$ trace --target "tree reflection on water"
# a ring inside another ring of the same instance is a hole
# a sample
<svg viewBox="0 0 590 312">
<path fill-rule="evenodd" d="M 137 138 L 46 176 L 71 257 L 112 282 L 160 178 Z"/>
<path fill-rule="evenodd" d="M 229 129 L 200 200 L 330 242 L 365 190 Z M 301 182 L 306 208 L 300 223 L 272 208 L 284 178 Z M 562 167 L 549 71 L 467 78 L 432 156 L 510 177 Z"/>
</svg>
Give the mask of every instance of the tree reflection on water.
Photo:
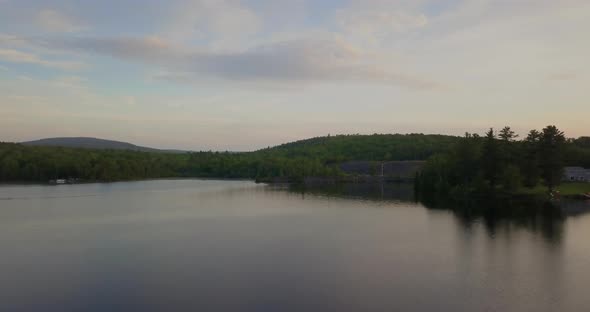
<svg viewBox="0 0 590 312">
<path fill-rule="evenodd" d="M 514 227 L 524 229 L 541 235 L 547 242 L 554 243 L 561 242 L 564 230 L 564 223 L 567 218 L 574 218 L 590 212 L 590 201 L 567 200 L 549 201 L 538 198 L 520 198 L 516 199 L 496 198 L 472 198 L 460 201 L 453 201 L 430 198 L 423 198 L 417 199 L 414 194 L 413 184 L 403 183 L 337 183 L 335 184 L 300 185 L 292 185 L 284 187 L 291 192 L 299 193 L 303 196 L 307 195 L 342 198 L 383 202 L 398 202 L 418 203 L 430 210 L 447 211 L 453 214 L 464 228 L 468 229 L 477 223 L 482 223 L 490 237 L 495 237 L 500 230 Z"/>
</svg>

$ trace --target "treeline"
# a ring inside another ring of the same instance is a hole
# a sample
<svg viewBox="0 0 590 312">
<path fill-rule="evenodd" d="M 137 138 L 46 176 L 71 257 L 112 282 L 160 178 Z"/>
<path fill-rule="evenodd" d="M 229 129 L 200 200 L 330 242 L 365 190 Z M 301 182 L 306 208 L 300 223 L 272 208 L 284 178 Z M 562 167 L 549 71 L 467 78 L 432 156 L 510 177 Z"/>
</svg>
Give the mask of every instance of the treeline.
<svg viewBox="0 0 590 312">
<path fill-rule="evenodd" d="M 590 137 L 579 137 L 581 138 L 568 140 L 567 146 L 565 150 L 565 161 L 567 165 L 581 166 L 586 168 L 590 168 Z"/>
<path fill-rule="evenodd" d="M 290 180 L 300 180 L 305 176 L 336 176 L 342 174 L 335 164 L 326 164 L 318 159 L 301 157 L 289 158 L 262 153 L 203 152 L 179 154 L 154 153 L 134 151 L 112 150 L 97 150 L 76 148 L 29 146 L 11 143 L 0 143 L 0 181 L 45 181 L 64 178 L 74 178 L 89 181 L 115 181 L 153 178 L 176 177 L 244 178 L 253 179 L 284 178 Z"/>
<path fill-rule="evenodd" d="M 51 179 L 66 178 L 76 178 L 93 181 L 109 181 L 167 177 L 178 176 L 185 164 L 185 160 L 177 155 L 117 150 L 96 150 L 77 148 L 49 147 L 39 146 L 28 146 L 12 143 L 0 143 L 0 181 L 47 181 Z"/>
<path fill-rule="evenodd" d="M 342 135 L 318 137 L 285 144 L 259 151 L 259 152 L 288 158 L 302 157 L 307 158 L 316 158 L 328 163 L 334 163 L 352 160 L 385 161 L 425 160 L 435 154 L 447 151 L 450 146 L 460 139 L 455 136 L 415 134 L 384 134 L 362 135 Z"/>
<path fill-rule="evenodd" d="M 179 154 L 171 154 L 118 150 L 99 150 L 41 146 L 27 146 L 11 143 L 0 143 L 0 181 L 44 181 L 61 178 L 75 178 L 92 181 L 108 181 L 168 177 L 196 177 L 266 179 L 279 178 L 296 182 L 306 176 L 327 177 L 339 176 L 343 174 L 338 167 L 338 163 L 349 160 L 422 160 L 448 149 L 459 138 L 450 136 L 414 134 L 376 135 L 346 135 L 319 137 L 286 144 L 253 152 L 236 153 L 228 152 L 202 152 Z"/>
<path fill-rule="evenodd" d="M 255 152 L 241 153 L 217 152 L 199 152 L 195 153 L 190 153 L 188 157 L 187 165 L 183 170 L 183 174 L 187 176 L 197 177 L 226 178 L 243 178 L 256 179 L 283 178 L 293 181 L 297 181 L 301 180 L 306 176 L 337 176 L 342 174 L 336 164 L 327 164 L 318 158 L 312 157 L 296 157 L 290 158 L 272 154 Z"/>
<path fill-rule="evenodd" d="M 417 193 L 425 196 L 434 197 L 448 196 L 453 197 L 459 197 L 470 194 L 479 193 L 485 194 L 501 192 L 508 193 L 514 193 L 524 188 L 534 188 L 541 184 L 545 185 L 550 192 L 562 181 L 564 165 L 590 166 L 590 140 L 584 137 L 576 140 L 566 138 L 563 132 L 553 126 L 548 126 L 540 131 L 532 129 L 523 140 L 517 140 L 518 136 L 510 127 L 505 127 L 497 133 L 492 128 L 482 136 L 466 133 L 448 152 L 435 155 L 429 159 L 415 181 Z"/>
<path fill-rule="evenodd" d="M 558 170 L 565 164 L 581 165 L 590 167 L 590 137 L 567 141 L 563 134 L 554 127 L 548 127 L 540 132 L 533 130 L 525 140 L 517 141 L 514 133 L 507 127 L 497 135 L 492 129 L 485 137 L 469 134 L 462 138 L 453 136 L 416 134 L 368 135 L 344 135 L 313 138 L 251 152 L 236 153 L 230 152 L 203 152 L 176 154 L 118 150 L 101 150 L 40 146 L 27 146 L 11 143 L 0 143 L 0 181 L 44 181 L 61 178 L 76 178 L 89 181 L 108 181 L 172 177 L 243 178 L 252 179 L 273 179 L 297 181 L 305 177 L 331 177 L 343 175 L 338 165 L 342 162 L 353 160 L 383 161 L 402 160 L 429 160 L 420 177 L 420 189 L 431 192 L 442 192 L 453 189 L 467 190 L 487 188 L 513 189 L 523 185 L 532 186 L 547 178 L 549 167 L 554 168 L 552 183 L 557 183 Z"/>
</svg>

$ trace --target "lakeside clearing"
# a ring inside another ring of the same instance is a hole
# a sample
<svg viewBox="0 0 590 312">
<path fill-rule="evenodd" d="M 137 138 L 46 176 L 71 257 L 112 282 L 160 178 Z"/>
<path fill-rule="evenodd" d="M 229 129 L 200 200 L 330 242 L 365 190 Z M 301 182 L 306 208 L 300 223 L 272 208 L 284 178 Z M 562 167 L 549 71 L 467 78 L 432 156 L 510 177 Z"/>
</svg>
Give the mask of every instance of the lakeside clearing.
<svg viewBox="0 0 590 312">
<path fill-rule="evenodd" d="M 556 187 L 556 191 L 557 191 L 562 195 L 560 196 L 573 197 L 578 196 L 586 193 L 590 193 L 590 183 L 580 182 L 566 182 Z M 533 188 L 527 188 L 523 187 L 518 190 L 515 194 L 522 195 L 546 195 L 548 192 L 547 187 L 540 185 Z"/>
</svg>

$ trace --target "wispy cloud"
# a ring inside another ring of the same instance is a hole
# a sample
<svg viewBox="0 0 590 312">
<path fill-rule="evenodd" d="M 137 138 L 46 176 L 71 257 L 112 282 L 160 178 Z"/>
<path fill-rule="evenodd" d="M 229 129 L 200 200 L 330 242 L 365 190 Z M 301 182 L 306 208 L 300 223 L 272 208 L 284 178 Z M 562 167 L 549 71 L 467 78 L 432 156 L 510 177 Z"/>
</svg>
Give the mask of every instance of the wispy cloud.
<svg viewBox="0 0 590 312">
<path fill-rule="evenodd" d="M 52 82 L 57 87 L 75 89 L 86 89 L 88 88 L 86 84 L 87 83 L 87 79 L 83 77 L 79 76 L 59 76 L 55 78 L 54 78 Z"/>
<path fill-rule="evenodd" d="M 31 44 L 30 39 L 28 39 L 23 36 L 15 35 L 11 35 L 3 33 L 0 33 L 0 46 L 9 47 L 20 47 L 25 46 Z"/>
<path fill-rule="evenodd" d="M 419 89 L 437 88 L 438 83 L 413 75 L 389 69 L 374 63 L 358 48 L 342 40 L 294 40 L 263 45 L 241 52 L 217 52 L 204 49 L 192 49 L 170 43 L 155 37 L 143 38 L 82 38 L 62 40 L 52 43 L 55 47 L 100 54 L 133 61 L 138 61 L 151 65 L 163 67 L 170 72 L 165 77 L 175 80 L 189 80 L 213 78 L 246 81 L 319 81 L 323 80 L 330 81 L 365 80 L 390 84 Z"/>
<path fill-rule="evenodd" d="M 404 11 L 386 10 L 372 9 L 368 8 L 360 10 L 355 10 L 349 8 L 338 11 L 335 16 L 337 24 L 346 31 L 354 34 L 380 37 L 392 35 L 422 27 L 428 24 L 428 19 L 423 13 L 412 13 Z"/>
<path fill-rule="evenodd" d="M 85 28 L 80 22 L 75 20 L 71 17 L 59 11 L 51 9 L 44 9 L 37 13 L 36 21 L 40 27 L 41 27 L 45 30 L 53 32 L 72 32 L 79 31 Z"/>
<path fill-rule="evenodd" d="M 34 53 L 25 52 L 13 49 L 4 49 L 0 48 L 0 60 L 7 62 L 29 64 L 33 64 L 53 68 L 64 70 L 77 70 L 85 67 L 86 65 L 84 63 L 76 61 L 51 60 L 43 59 Z"/>
<path fill-rule="evenodd" d="M 169 36 L 175 38 L 190 37 L 191 35 L 204 36 L 211 35 L 225 37 L 236 37 L 255 33 L 261 26 L 261 21 L 255 12 L 247 7 L 240 5 L 239 1 L 223 0 L 184 0 L 170 3 L 170 13 L 164 19 L 164 25 L 162 30 Z"/>
</svg>

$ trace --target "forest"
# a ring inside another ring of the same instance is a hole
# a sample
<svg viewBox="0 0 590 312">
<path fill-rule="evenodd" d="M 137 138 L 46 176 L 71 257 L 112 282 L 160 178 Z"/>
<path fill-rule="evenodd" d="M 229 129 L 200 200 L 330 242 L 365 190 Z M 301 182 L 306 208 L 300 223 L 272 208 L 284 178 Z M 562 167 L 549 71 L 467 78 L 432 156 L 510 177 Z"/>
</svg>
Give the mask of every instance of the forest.
<svg viewBox="0 0 590 312">
<path fill-rule="evenodd" d="M 485 136 L 467 134 L 463 137 L 439 135 L 409 134 L 342 135 L 318 137 L 294 142 L 250 152 L 218 152 L 206 151 L 177 154 L 120 150 L 108 150 L 39 146 L 26 146 L 15 143 L 0 143 L 0 181 L 46 182 L 52 179 L 73 178 L 85 181 L 113 181 L 176 177 L 229 178 L 258 179 L 281 178 L 286 181 L 301 181 L 303 177 L 336 177 L 345 175 L 338 166 L 341 162 L 353 160 L 387 161 L 398 160 L 429 160 L 420 176 L 420 188 L 425 192 L 439 192 L 462 189 L 478 189 L 483 185 L 507 189 L 535 185 L 549 174 L 545 160 L 549 159 L 559 165 L 577 165 L 590 167 L 590 138 L 566 139 L 563 133 L 555 128 L 532 131 L 524 140 L 518 141 L 516 136 L 508 127 L 496 134 L 493 130 Z M 549 130 L 553 131 L 551 145 L 547 145 Z M 554 176 L 559 175 L 558 171 L 553 171 Z"/>
<path fill-rule="evenodd" d="M 459 140 L 457 136 L 416 134 L 375 134 L 371 135 L 342 135 L 318 137 L 289 143 L 259 151 L 258 152 L 292 158 L 297 157 L 316 158 L 329 163 L 334 163 L 352 160 L 393 161 L 398 160 L 426 160 L 431 156 L 445 151 Z"/>
<path fill-rule="evenodd" d="M 467 133 L 446 152 L 437 154 L 430 158 L 415 179 L 416 192 L 430 198 L 444 197 L 459 198 L 467 195 L 531 193 L 535 189 L 543 187 L 551 194 L 561 182 L 564 166 L 575 166 L 590 167 L 590 138 L 567 139 L 564 133 L 554 126 L 548 126 L 540 130 L 531 130 L 524 139 L 518 141 L 518 135 L 507 126 L 497 132 L 491 128 L 483 136 Z"/>
<path fill-rule="evenodd" d="M 307 176 L 338 176 L 343 174 L 338 167 L 339 162 L 350 160 L 396 160 L 425 159 L 446 149 L 459 138 L 449 136 L 414 134 L 404 135 L 400 134 L 386 135 L 344 135 L 320 137 L 295 142 L 251 152 L 196 152 L 177 154 L 116 150 L 98 150 L 75 148 L 40 146 L 26 146 L 14 143 L 0 143 L 0 181 L 28 181 L 45 182 L 51 179 L 66 178 L 74 178 L 89 181 L 112 181 L 170 177 L 245 178 L 250 179 L 285 178 L 291 181 L 298 181 Z"/>
</svg>

